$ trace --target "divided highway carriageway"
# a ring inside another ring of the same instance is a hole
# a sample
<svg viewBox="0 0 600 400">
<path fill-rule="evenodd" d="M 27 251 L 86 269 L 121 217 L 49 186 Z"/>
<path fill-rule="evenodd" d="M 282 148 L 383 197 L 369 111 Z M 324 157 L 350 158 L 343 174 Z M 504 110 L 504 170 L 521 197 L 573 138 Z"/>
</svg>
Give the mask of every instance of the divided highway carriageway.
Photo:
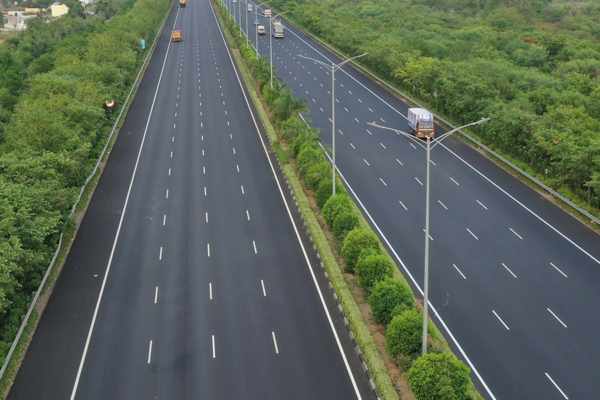
<svg viewBox="0 0 600 400">
<path fill-rule="evenodd" d="M 500 399 L 596 399 L 600 390 L 600 347 L 597 339 L 600 328 L 600 239 L 597 234 L 456 138 L 449 138 L 432 151 L 430 293 L 434 320 L 446 334 L 455 351 L 473 370 L 472 376 L 484 397 Z M 424 150 L 394 132 L 366 125 L 371 122 L 407 131 L 407 105 L 379 85 L 346 64 L 336 72 L 336 163 L 350 190 L 402 270 L 419 291 L 423 283 L 426 160 Z M 331 143 L 331 74 L 325 67 L 297 55 L 337 64 L 341 59 L 284 20 L 287 29 L 284 39 L 273 39 L 273 61 L 278 74 L 297 95 L 307 99 L 310 116 L 325 142 Z M 241 27 L 245 29 L 245 17 L 249 18 L 249 38 L 254 41 L 254 13 L 241 12 Z M 269 57 L 269 31 L 257 43 L 260 53 Z M 268 19 L 259 16 L 260 23 L 269 29 Z M 438 136 L 444 131 L 437 125 Z"/>
<path fill-rule="evenodd" d="M 174 7 L 112 152 L 71 251 L 9 396 L 14 399 L 371 399 L 375 397 L 329 290 L 305 235 L 299 233 L 297 211 L 289 209 L 282 189 L 282 177 L 275 172 L 257 126 L 257 117 L 247 100 L 209 0 L 190 0 L 185 8 Z M 171 28 L 182 28 L 182 42 L 170 42 Z"/>
</svg>

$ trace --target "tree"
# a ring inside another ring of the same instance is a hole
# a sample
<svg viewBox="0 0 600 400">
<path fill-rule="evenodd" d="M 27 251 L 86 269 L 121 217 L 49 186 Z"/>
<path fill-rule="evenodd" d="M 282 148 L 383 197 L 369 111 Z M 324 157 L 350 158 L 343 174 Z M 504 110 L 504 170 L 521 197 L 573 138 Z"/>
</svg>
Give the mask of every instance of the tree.
<svg viewBox="0 0 600 400">
<path fill-rule="evenodd" d="M 458 360 L 452 353 L 432 354 L 425 355 L 414 362 L 412 368 L 408 371 L 407 376 L 410 386 L 410 388 L 418 400 L 462 400 L 467 399 L 468 388 L 471 381 L 469 376 L 470 370 L 463 362 Z"/>
<path fill-rule="evenodd" d="M 322 209 L 322 214 L 325 221 L 330 227 L 333 227 L 334 222 L 338 215 L 344 212 L 352 212 L 352 202 L 349 196 L 345 194 L 340 194 L 333 196 L 328 199 L 326 203 Z"/>
<path fill-rule="evenodd" d="M 388 278 L 375 284 L 371 293 L 368 299 L 375 321 L 380 324 L 386 325 L 390 323 L 391 319 L 391 313 L 398 305 L 402 304 L 409 306 L 413 303 L 414 299 L 413 293 L 409 287 L 401 282 L 392 278 Z"/>
<path fill-rule="evenodd" d="M 382 255 L 374 255 L 361 259 L 359 259 L 356 265 L 355 272 L 358 278 L 360 285 L 370 294 L 374 285 L 383 280 L 393 277 L 393 271 L 394 265 L 388 258 Z"/>
<path fill-rule="evenodd" d="M 386 347 L 391 357 L 395 358 L 400 355 L 407 356 L 415 360 L 422 350 L 423 318 L 422 314 L 414 308 L 412 308 L 393 318 L 388 328 L 386 335 Z M 428 334 L 431 334 L 431 324 L 428 324 Z"/>
<path fill-rule="evenodd" d="M 341 252 L 342 257 L 343 257 L 347 272 L 354 272 L 355 267 L 361 252 L 366 249 L 372 249 L 379 253 L 380 249 L 380 244 L 377 235 L 371 231 L 365 231 L 360 228 L 355 228 L 354 230 L 350 231 L 344 240 Z"/>
</svg>

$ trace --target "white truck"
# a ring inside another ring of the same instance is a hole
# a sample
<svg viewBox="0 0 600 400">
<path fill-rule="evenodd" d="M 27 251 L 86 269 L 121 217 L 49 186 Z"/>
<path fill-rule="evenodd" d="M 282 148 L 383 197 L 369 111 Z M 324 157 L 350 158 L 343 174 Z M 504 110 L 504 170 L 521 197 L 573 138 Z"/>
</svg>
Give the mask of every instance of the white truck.
<svg viewBox="0 0 600 400">
<path fill-rule="evenodd" d="M 271 33 L 274 38 L 283 38 L 284 36 L 285 28 L 283 24 L 279 21 L 276 21 L 272 22 L 272 28 Z"/>
<path fill-rule="evenodd" d="M 422 108 L 408 108 L 408 124 L 410 129 L 410 133 L 420 138 L 434 138 L 434 123 L 433 114 L 427 110 Z"/>
<path fill-rule="evenodd" d="M 270 9 L 266 9 L 262 11 L 262 15 L 265 17 L 270 18 L 272 14 L 271 15 L 271 11 Z"/>
</svg>

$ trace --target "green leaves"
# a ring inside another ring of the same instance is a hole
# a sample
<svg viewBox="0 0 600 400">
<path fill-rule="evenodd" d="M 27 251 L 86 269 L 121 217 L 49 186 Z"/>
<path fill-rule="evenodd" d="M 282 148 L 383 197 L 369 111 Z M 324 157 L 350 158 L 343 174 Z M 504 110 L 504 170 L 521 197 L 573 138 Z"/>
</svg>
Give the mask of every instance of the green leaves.
<svg viewBox="0 0 600 400">
<path fill-rule="evenodd" d="M 470 370 L 463 362 L 458 360 L 455 356 L 449 353 L 444 353 L 440 354 L 427 354 L 415 361 L 412 367 L 407 374 L 407 378 L 411 389 L 415 396 L 419 400 L 462 400 L 466 399 L 470 380 L 469 376 Z"/>
</svg>

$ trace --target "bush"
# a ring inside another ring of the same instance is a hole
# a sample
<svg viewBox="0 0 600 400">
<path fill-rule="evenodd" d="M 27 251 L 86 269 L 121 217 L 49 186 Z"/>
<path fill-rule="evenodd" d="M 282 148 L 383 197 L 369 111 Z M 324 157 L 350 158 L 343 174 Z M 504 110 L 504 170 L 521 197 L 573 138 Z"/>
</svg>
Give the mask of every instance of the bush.
<svg viewBox="0 0 600 400">
<path fill-rule="evenodd" d="M 388 325 L 393 317 L 392 313 L 403 306 L 405 311 L 409 309 L 409 305 L 414 301 L 413 293 L 409 287 L 401 282 L 392 278 L 388 278 L 375 284 L 372 291 L 371 295 L 368 299 L 375 321 L 380 324 Z"/>
<path fill-rule="evenodd" d="M 380 247 L 379 240 L 375 233 L 371 231 L 365 231 L 360 228 L 356 228 L 349 232 L 343 243 L 341 254 L 345 263 L 347 272 L 353 272 L 362 250 L 368 249 L 372 249 L 378 252 L 380 251 Z"/>
<path fill-rule="evenodd" d="M 401 354 L 415 359 L 422 350 L 422 314 L 413 308 L 393 318 L 388 328 L 386 336 L 386 345 L 389 355 L 394 358 Z M 431 325 L 428 323 L 428 335 L 431 330 Z"/>
<path fill-rule="evenodd" d="M 332 179 L 325 179 L 320 182 L 316 192 L 315 193 L 316 203 L 318 207 L 322 209 L 332 194 Z"/>
<path fill-rule="evenodd" d="M 344 212 L 351 212 L 352 208 L 351 204 L 351 199 L 345 194 L 336 194 L 336 196 L 331 196 L 323 207 L 322 212 L 323 217 L 328 226 L 333 227 L 334 221 L 338 215 Z"/>
<path fill-rule="evenodd" d="M 339 214 L 335 219 L 333 226 L 333 232 L 335 236 L 341 236 L 346 234 L 350 231 L 359 226 L 359 217 L 351 211 L 347 211 Z"/>
<path fill-rule="evenodd" d="M 469 374 L 470 370 L 463 362 L 459 360 L 451 353 L 444 353 L 442 354 L 427 354 L 415 361 L 407 376 L 412 391 L 418 400 L 463 400 L 467 398 L 467 393 L 470 382 Z"/>
<path fill-rule="evenodd" d="M 322 150 L 316 145 L 312 143 L 304 143 L 301 147 L 300 151 L 297 157 L 297 162 L 298 170 L 301 175 L 305 175 L 307 171 L 310 167 L 325 161 L 324 155 Z"/>
<path fill-rule="evenodd" d="M 364 289 L 370 294 L 375 284 L 387 278 L 393 278 L 393 270 L 394 266 L 388 258 L 382 255 L 374 255 L 361 259 L 357 262 L 355 271 L 359 282 Z"/>
<path fill-rule="evenodd" d="M 313 165 L 309 167 L 305 176 L 307 187 L 311 190 L 316 191 L 321 181 L 328 178 L 332 177 L 332 167 L 330 163 L 326 161 Z"/>
</svg>

